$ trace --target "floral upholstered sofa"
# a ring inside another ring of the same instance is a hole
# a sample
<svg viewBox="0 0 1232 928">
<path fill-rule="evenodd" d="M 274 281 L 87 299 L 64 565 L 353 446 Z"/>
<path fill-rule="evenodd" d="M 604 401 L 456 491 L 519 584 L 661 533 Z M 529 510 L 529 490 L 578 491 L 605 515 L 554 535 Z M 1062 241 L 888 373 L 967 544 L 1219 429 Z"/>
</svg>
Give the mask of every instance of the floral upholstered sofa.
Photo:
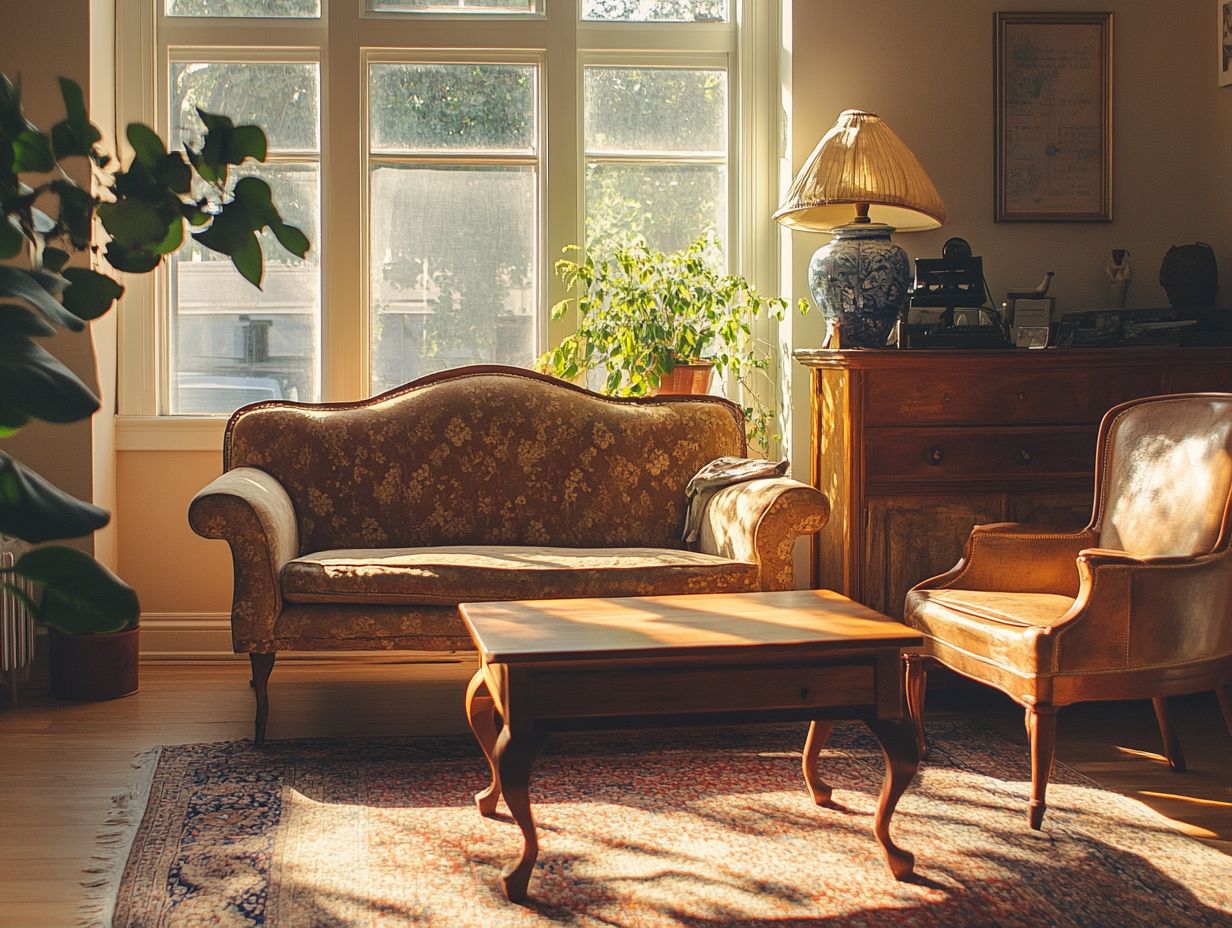
<svg viewBox="0 0 1232 928">
<path fill-rule="evenodd" d="M 754 480 L 720 489 L 707 505 L 697 550 L 686 550 L 680 539 L 687 506 L 685 488 L 693 474 L 715 458 L 747 454 L 741 411 L 718 397 L 607 398 L 554 379 L 515 368 L 482 366 L 432 375 L 366 401 L 340 404 L 258 403 L 238 410 L 225 428 L 224 473 L 195 496 L 188 514 L 196 533 L 229 542 L 234 562 L 233 648 L 250 654 L 257 697 L 257 740 L 264 738 L 269 674 L 277 651 L 333 649 L 468 650 L 472 645 L 455 609 L 459 602 L 784 589 L 793 587 L 792 550 L 797 536 L 819 530 L 828 516 L 827 498 L 813 487 L 783 477 Z"/>
</svg>

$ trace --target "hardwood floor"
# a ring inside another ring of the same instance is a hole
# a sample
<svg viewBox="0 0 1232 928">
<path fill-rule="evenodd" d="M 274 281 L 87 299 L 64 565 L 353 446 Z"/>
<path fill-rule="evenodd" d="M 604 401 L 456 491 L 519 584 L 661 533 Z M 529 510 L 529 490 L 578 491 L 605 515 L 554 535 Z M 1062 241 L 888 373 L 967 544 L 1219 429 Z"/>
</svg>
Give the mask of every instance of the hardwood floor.
<svg viewBox="0 0 1232 928">
<path fill-rule="evenodd" d="M 142 664 L 142 691 L 131 697 L 106 703 L 80 704 L 56 702 L 37 692 L 23 693 L 18 707 L 0 704 L 0 927 L 49 928 L 76 925 L 80 874 L 87 865 L 110 798 L 130 780 L 132 755 L 158 744 L 249 738 L 253 708 L 246 661 Z M 1150 701 L 1080 705 L 1060 712 L 1057 757 L 1107 787 L 1143 801 L 1170 819 L 1180 829 L 1232 855 L 1232 744 L 1212 693 L 1178 700 L 1173 711 L 1190 769 L 1185 775 L 1169 771 Z M 352 736 L 462 734 L 468 732 L 463 702 L 466 684 L 476 665 L 470 658 L 454 660 L 437 656 L 418 661 L 398 657 L 280 662 L 271 679 L 270 738 Z M 965 689 L 929 693 L 929 711 L 973 712 L 1024 744 L 1021 711 L 992 691 Z"/>
</svg>

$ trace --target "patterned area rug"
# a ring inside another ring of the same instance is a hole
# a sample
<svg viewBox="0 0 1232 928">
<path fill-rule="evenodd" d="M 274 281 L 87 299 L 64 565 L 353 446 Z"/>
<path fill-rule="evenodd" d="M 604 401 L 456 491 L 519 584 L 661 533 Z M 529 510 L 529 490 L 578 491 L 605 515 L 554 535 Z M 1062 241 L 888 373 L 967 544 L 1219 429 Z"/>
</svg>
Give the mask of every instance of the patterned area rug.
<svg viewBox="0 0 1232 928">
<path fill-rule="evenodd" d="M 337 926 L 786 926 L 1232 926 L 1232 859 L 1176 833 L 1157 815 L 1058 764 L 1043 833 L 1026 827 L 1027 762 L 1025 747 L 962 722 L 938 720 L 929 727 L 934 752 L 900 805 L 892 826 L 898 843 L 917 854 L 917 879 L 901 885 L 891 879 L 870 830 L 882 773 L 881 753 L 861 725 L 840 723 L 822 759 L 841 809 L 817 809 L 806 795 L 799 769 L 803 726 L 575 736 L 550 741 L 531 782 L 542 847 L 527 906 L 510 905 L 499 893 L 499 873 L 520 851 L 520 834 L 511 819 L 483 820 L 470 799 L 486 782 L 486 766 L 470 739 L 280 742 L 259 750 L 247 742 L 168 746 L 145 758 L 149 779 L 130 796 L 134 823 L 147 796 L 117 889 L 101 876 L 96 923 L 124 926 L 274 926 L 278 928 Z"/>
</svg>

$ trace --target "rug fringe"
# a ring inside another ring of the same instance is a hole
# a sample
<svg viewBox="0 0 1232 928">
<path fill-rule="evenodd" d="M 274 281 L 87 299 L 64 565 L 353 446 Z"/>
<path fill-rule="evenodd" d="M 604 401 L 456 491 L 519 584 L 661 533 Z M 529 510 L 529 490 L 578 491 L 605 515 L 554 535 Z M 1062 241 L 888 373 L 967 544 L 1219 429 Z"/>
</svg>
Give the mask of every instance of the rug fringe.
<svg viewBox="0 0 1232 928">
<path fill-rule="evenodd" d="M 78 910 L 80 928 L 111 928 L 119 887 L 137 831 L 143 817 L 162 747 L 156 747 L 136 755 L 130 763 L 137 772 L 129 786 L 111 798 L 109 808 L 95 841 L 95 852 L 90 858 L 92 862 L 83 872 L 84 879 L 79 884 L 87 890 Z"/>
</svg>

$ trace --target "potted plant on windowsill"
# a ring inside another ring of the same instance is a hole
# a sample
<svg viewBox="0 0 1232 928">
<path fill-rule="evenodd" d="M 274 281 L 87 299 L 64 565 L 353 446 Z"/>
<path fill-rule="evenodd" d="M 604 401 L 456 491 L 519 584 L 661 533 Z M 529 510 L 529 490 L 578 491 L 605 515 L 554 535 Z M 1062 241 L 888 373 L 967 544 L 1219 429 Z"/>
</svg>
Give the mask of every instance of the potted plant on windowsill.
<svg viewBox="0 0 1232 928">
<path fill-rule="evenodd" d="M 577 296 L 560 301 L 551 309 L 553 319 L 563 318 L 576 305 L 578 322 L 576 331 L 538 359 L 538 369 L 570 381 L 594 370 L 604 370 L 603 392 L 621 397 L 673 392 L 708 392 L 712 372 L 731 383 L 740 384 L 749 436 L 753 443 L 764 447 L 773 415 L 753 390 L 752 377 L 769 363 L 755 353 L 754 323 L 760 316 L 782 319 L 788 303 L 782 298 L 760 296 L 746 278 L 717 271 L 719 249 L 713 238 L 704 234 L 683 250 L 666 254 L 650 248 L 642 237 L 614 249 L 610 255 L 585 255 L 577 245 L 564 249 L 578 254 L 578 259 L 562 258 L 556 262 L 556 273 Z M 800 300 L 800 312 L 807 312 L 808 302 Z"/>
<path fill-rule="evenodd" d="M 229 181 L 229 169 L 248 160 L 265 161 L 267 144 L 263 130 L 198 110 L 207 131 L 200 149 L 168 152 L 158 135 L 142 124 L 130 124 L 125 134 L 136 155 L 125 169 L 99 147 L 102 135 L 89 120 L 80 86 L 69 80 L 59 79 L 67 117 L 45 133 L 27 120 L 22 109 L 19 86 L 0 73 L 0 262 L 25 257 L 25 266 L 0 263 L 0 440 L 34 420 L 63 424 L 90 418 L 99 407 L 99 399 L 77 376 L 37 342 L 61 328 L 77 332 L 109 310 L 124 289 L 112 276 L 92 268 L 69 265 L 72 254 L 99 251 L 92 242 L 96 217 L 108 238 L 101 255 L 115 271 L 149 273 L 184 242 L 186 227 L 199 244 L 230 257 L 239 273 L 259 288 L 265 266 L 258 234 L 268 229 L 283 247 L 302 259 L 310 245 L 303 232 L 282 222 L 267 183 L 253 176 Z M 138 599 L 135 591 L 83 551 L 46 542 L 85 536 L 107 524 L 109 512 L 68 495 L 0 448 L 0 534 L 36 545 L 0 571 L 5 587 L 24 604 L 36 620 L 53 628 L 52 692 L 67 698 L 113 698 L 136 689 Z M 94 185 L 84 188 L 62 169 L 61 161 L 79 158 L 87 163 Z"/>
</svg>

